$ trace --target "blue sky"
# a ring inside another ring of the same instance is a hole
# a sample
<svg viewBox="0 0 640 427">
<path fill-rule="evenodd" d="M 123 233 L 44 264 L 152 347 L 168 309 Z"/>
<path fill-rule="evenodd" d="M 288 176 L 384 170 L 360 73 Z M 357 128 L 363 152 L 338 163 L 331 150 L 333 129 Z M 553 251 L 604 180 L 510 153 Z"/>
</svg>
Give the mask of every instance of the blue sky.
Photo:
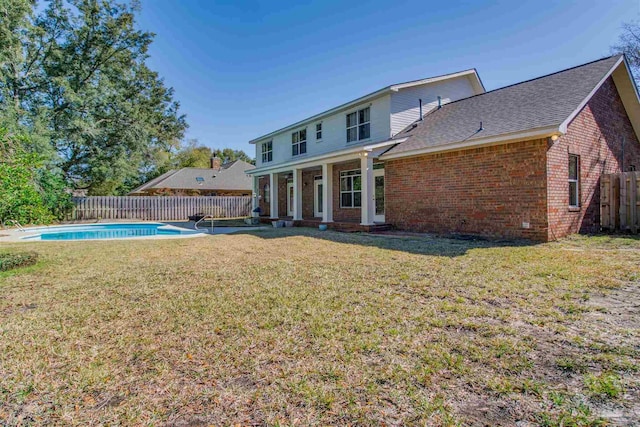
<svg viewBox="0 0 640 427">
<path fill-rule="evenodd" d="M 640 0 L 524 1 L 378 1 L 362 2 L 328 1 L 317 2 L 180 0 L 142 0 L 142 9 L 137 26 L 157 34 L 150 51 L 149 65 L 163 76 L 167 85 L 172 87 L 190 126 L 186 136 L 210 147 L 241 149 L 253 156 L 254 152 L 249 140 L 388 85 L 475 67 L 489 90 L 600 58 L 610 53 L 610 46 L 616 42 L 622 22 L 639 19 Z"/>
</svg>

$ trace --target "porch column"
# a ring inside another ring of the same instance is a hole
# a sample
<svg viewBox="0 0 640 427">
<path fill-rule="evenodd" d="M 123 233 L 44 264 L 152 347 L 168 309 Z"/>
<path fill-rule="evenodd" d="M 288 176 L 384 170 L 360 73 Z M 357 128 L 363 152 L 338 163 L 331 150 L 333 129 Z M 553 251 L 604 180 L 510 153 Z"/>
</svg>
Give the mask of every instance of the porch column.
<svg viewBox="0 0 640 427">
<path fill-rule="evenodd" d="M 368 153 L 366 152 L 361 154 L 361 225 L 374 225 L 374 208 L 375 204 L 374 199 L 374 188 L 373 165 L 373 157 Z"/>
<path fill-rule="evenodd" d="M 326 163 L 322 165 L 322 175 L 323 179 L 322 186 L 322 223 L 328 223 L 333 222 L 333 164 Z"/>
<path fill-rule="evenodd" d="M 292 174 L 293 176 L 293 220 L 303 220 L 302 213 L 302 169 L 294 169 Z"/>
<path fill-rule="evenodd" d="M 270 217 L 273 219 L 278 219 L 278 173 L 271 173 L 270 176 Z"/>
</svg>

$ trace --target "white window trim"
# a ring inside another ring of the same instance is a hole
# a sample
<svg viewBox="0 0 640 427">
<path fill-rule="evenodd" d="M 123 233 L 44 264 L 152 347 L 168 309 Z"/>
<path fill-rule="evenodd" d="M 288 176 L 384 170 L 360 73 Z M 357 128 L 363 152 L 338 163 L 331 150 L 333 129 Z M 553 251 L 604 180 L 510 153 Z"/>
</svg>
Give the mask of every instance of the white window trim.
<svg viewBox="0 0 640 427">
<path fill-rule="evenodd" d="M 371 140 L 371 104 L 367 105 L 367 106 L 350 111 L 345 114 L 345 125 L 346 123 L 346 117 L 354 113 L 356 114 L 356 125 L 348 127 L 346 127 L 346 135 L 350 129 L 356 128 L 356 139 L 351 141 L 347 140 L 347 144 L 352 144 L 364 142 Z M 361 123 L 359 121 L 359 112 L 366 109 L 369 109 L 369 121 Z M 364 125 L 369 123 L 369 137 L 365 138 L 360 138 L 360 126 Z"/>
<path fill-rule="evenodd" d="M 268 163 L 273 161 L 273 141 L 266 141 L 268 142 L 263 142 L 261 146 L 261 155 L 262 163 Z M 271 145 L 270 149 L 268 150 L 264 150 L 270 145 Z M 271 159 L 269 159 L 269 154 L 271 154 Z"/>
<path fill-rule="evenodd" d="M 320 122 L 315 124 L 315 132 L 316 142 L 321 142 L 323 138 L 324 129 L 323 128 L 323 122 Z M 318 133 L 322 134 L 320 138 L 318 138 Z M 318 126 L 320 126 L 320 130 L 318 130 Z"/>
<path fill-rule="evenodd" d="M 294 143 L 293 140 L 291 145 L 292 149 L 291 153 L 292 157 L 298 157 L 303 156 L 307 154 L 308 131 L 306 127 L 305 128 L 299 129 L 298 130 L 291 133 L 292 139 L 294 134 L 298 134 L 298 142 Z M 300 147 L 303 142 L 305 143 L 305 151 L 304 153 L 300 153 Z M 305 140 L 300 140 L 300 133 L 301 131 L 305 131 Z M 297 145 L 298 147 L 298 154 L 293 154 L 293 147 Z"/>
<path fill-rule="evenodd" d="M 580 198 L 580 156 L 576 154 L 569 153 L 569 162 L 571 162 L 571 159 L 574 158 L 576 159 L 576 177 L 575 179 L 568 176 L 569 190 L 569 209 L 577 209 L 581 207 Z M 570 192 L 571 187 L 570 183 L 575 183 L 575 189 L 576 193 L 575 195 L 575 199 L 577 203 L 576 205 L 571 205 L 571 196 Z"/>
<path fill-rule="evenodd" d="M 361 209 L 361 206 L 355 206 L 354 202 L 355 200 L 354 193 L 359 192 L 361 195 L 361 202 L 362 200 L 362 190 L 354 190 L 353 179 L 358 176 L 362 179 L 361 169 L 353 169 L 347 170 L 340 171 L 339 176 L 340 209 Z M 342 173 L 347 173 L 349 172 L 357 172 L 357 174 L 347 175 L 344 178 L 351 178 L 351 190 L 347 190 L 343 191 L 341 182 L 342 182 L 343 177 Z M 348 193 L 352 194 L 352 206 L 343 206 L 342 197 L 342 193 Z"/>
</svg>

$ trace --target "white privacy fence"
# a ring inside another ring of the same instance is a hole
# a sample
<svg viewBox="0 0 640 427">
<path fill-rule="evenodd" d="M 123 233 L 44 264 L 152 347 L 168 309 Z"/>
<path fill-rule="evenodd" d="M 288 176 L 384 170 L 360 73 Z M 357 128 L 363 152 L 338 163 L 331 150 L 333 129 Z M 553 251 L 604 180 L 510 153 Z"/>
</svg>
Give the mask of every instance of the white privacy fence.
<svg viewBox="0 0 640 427">
<path fill-rule="evenodd" d="M 201 213 L 207 215 L 212 215 L 217 218 L 233 218 L 251 216 L 252 200 L 250 196 L 214 196 L 208 197 L 198 196 L 92 196 L 90 197 L 78 197 L 73 199 L 74 205 L 71 215 L 71 220 L 124 219 L 153 220 L 158 221 L 186 220 L 189 216 Z"/>
</svg>

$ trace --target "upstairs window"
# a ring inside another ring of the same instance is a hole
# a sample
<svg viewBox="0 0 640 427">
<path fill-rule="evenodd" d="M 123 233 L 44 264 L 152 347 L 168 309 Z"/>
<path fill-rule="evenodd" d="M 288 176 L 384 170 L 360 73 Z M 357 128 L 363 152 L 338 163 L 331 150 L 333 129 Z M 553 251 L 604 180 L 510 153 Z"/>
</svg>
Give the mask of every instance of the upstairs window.
<svg viewBox="0 0 640 427">
<path fill-rule="evenodd" d="M 306 129 L 303 129 L 292 133 L 292 155 L 295 156 L 307 153 L 306 147 L 307 135 L 306 137 L 307 132 Z"/>
<path fill-rule="evenodd" d="M 318 141 L 322 140 L 322 123 L 318 123 L 317 125 L 316 123 L 316 140 Z"/>
<path fill-rule="evenodd" d="M 580 191 L 580 167 L 579 156 L 570 154 L 568 167 L 569 171 L 568 177 L 569 191 L 569 208 L 576 208 L 580 207 L 580 199 L 579 195 Z"/>
<path fill-rule="evenodd" d="M 360 170 L 353 170 L 351 171 L 344 171 L 340 173 L 340 204 L 341 208 L 352 208 L 361 207 L 361 174 Z"/>
<path fill-rule="evenodd" d="M 262 155 L 262 163 L 272 162 L 273 158 L 272 141 L 262 143 L 262 147 L 261 151 Z"/>
<path fill-rule="evenodd" d="M 370 107 L 368 107 L 346 115 L 346 122 L 347 142 L 351 142 L 363 140 L 370 138 Z"/>
</svg>

